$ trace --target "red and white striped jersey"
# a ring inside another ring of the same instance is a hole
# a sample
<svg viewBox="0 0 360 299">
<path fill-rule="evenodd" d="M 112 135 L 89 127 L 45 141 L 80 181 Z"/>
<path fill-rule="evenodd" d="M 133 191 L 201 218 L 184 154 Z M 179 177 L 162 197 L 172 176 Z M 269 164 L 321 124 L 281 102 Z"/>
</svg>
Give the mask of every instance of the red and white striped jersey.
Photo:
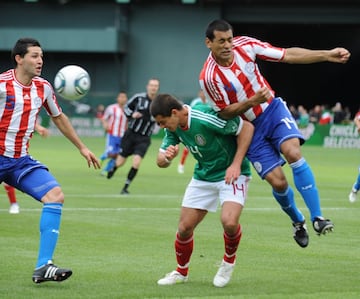
<svg viewBox="0 0 360 299">
<path fill-rule="evenodd" d="M 58 104 L 52 87 L 48 81 L 40 77 L 34 77 L 30 86 L 23 86 L 15 77 L 15 73 L 14 68 L 0 74 L 0 155 L 13 158 L 18 158 L 28 154 L 29 141 L 34 131 L 37 117 L 42 105 L 50 116 L 57 116 L 61 114 L 61 109 Z"/>
<path fill-rule="evenodd" d="M 206 96 L 206 98 L 211 100 L 215 110 L 219 111 L 223 109 L 227 106 L 232 103 L 244 101 L 251 97 L 261 88 L 266 86 L 272 90 L 269 84 L 260 72 L 258 66 L 255 62 L 257 58 L 269 61 L 279 61 L 285 56 L 285 49 L 272 46 L 271 44 L 246 36 L 239 36 L 233 38 L 233 45 L 234 59 L 232 64 L 227 67 L 221 66 L 217 64 L 211 53 L 205 62 L 199 77 L 200 85 Z M 242 117 L 251 121 L 263 112 L 269 104 L 269 102 L 264 103 L 252 108 L 245 112 Z"/>
<path fill-rule="evenodd" d="M 109 127 L 107 133 L 114 136 L 121 137 L 123 136 L 127 127 L 127 118 L 125 114 L 123 109 L 116 103 L 117 104 L 112 104 L 108 106 L 105 110 L 103 117 L 104 120 L 108 123 Z"/>
</svg>

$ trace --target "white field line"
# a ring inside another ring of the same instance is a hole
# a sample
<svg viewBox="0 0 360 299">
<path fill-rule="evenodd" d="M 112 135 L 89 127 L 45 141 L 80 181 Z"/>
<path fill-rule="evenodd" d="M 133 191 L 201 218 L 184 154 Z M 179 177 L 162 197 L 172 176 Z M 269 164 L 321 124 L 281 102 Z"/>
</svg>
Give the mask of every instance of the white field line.
<svg viewBox="0 0 360 299">
<path fill-rule="evenodd" d="M 63 207 L 63 211 L 76 211 L 99 212 L 110 212 L 118 211 L 116 212 L 129 211 L 159 211 L 163 212 L 170 211 L 180 211 L 180 203 L 183 195 L 171 194 L 156 194 L 152 195 L 146 194 L 129 195 L 111 194 L 65 194 L 65 206 Z M 66 208 L 66 200 L 70 198 L 95 198 L 99 199 L 106 198 L 116 198 L 120 199 L 119 204 L 123 201 L 129 202 L 132 198 L 144 198 L 145 200 L 154 199 L 164 198 L 171 199 L 179 199 L 179 207 L 175 208 L 163 208 L 159 207 L 155 208 L 129 207 L 120 208 L 112 207 L 96 207 L 94 208 L 90 207 L 86 207 Z M 280 207 L 263 208 L 259 207 L 254 208 L 246 207 L 246 204 L 244 210 L 251 212 L 264 211 L 278 211 Z M 263 196 L 257 196 L 246 199 L 248 201 L 261 200 L 265 200 L 274 201 L 273 197 Z M 322 210 L 353 210 L 353 207 L 322 207 Z M 36 208 L 22 208 L 20 203 L 20 213 L 23 212 L 41 211 L 42 207 Z M 0 212 L 8 212 L 8 208 L 0 208 Z M 29 197 L 21 200 L 35 200 Z M 300 210 L 306 210 L 306 208 L 300 208 Z M 221 209 L 219 207 L 218 211 Z M 327 200 L 331 200 L 330 198 Z"/>
<path fill-rule="evenodd" d="M 163 212 L 176 211 L 180 211 L 180 207 L 178 208 L 145 208 L 137 207 L 115 208 L 102 207 L 94 208 L 81 207 L 73 208 L 68 208 L 64 207 L 62 211 L 71 212 L 75 212 L 79 211 L 88 212 L 126 212 L 131 211 L 135 212 L 140 211 L 152 211 Z M 261 211 L 262 212 L 266 211 L 268 212 L 279 211 L 279 208 L 245 208 L 246 212 L 257 212 Z M 321 210 L 332 211 L 330 210 L 336 211 L 340 211 L 353 210 L 353 208 L 349 207 L 348 208 L 344 207 L 326 207 Z M 41 211 L 41 208 L 20 208 L 20 212 L 28 212 Z M 6 209 L 0 209 L 0 213 L 3 212 L 8 212 L 8 208 Z M 305 208 L 303 209 L 300 208 L 300 210 L 305 210 Z"/>
</svg>

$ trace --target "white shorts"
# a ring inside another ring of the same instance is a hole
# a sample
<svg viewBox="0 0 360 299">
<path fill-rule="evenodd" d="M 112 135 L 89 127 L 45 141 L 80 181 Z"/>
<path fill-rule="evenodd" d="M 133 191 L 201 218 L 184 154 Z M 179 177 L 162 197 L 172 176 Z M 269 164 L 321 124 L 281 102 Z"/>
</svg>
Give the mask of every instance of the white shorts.
<svg viewBox="0 0 360 299">
<path fill-rule="evenodd" d="M 243 175 L 239 176 L 238 180 L 229 185 L 225 184 L 225 180 L 217 182 L 210 182 L 199 180 L 192 178 L 186 189 L 183 199 L 182 204 L 183 207 L 206 210 L 212 212 L 216 212 L 218 205 L 222 206 L 224 202 L 229 201 L 238 203 L 244 206 L 247 195 L 248 188 L 248 184 L 251 178 Z"/>
</svg>

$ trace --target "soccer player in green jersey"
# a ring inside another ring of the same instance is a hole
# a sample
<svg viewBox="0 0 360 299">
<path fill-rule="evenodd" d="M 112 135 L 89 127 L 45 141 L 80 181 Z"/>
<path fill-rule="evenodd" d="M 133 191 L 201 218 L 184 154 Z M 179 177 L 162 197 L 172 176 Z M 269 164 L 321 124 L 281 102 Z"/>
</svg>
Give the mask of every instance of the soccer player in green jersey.
<svg viewBox="0 0 360 299">
<path fill-rule="evenodd" d="M 214 278 L 213 283 L 216 287 L 224 287 L 230 280 L 235 265 L 236 253 L 242 234 L 241 226 L 239 220 L 247 195 L 248 184 L 251 175 L 250 165 L 245 156 L 253 135 L 253 127 L 251 123 L 243 120 L 239 117 L 229 120 L 220 119 L 212 108 L 206 105 L 198 105 L 192 108 L 188 105 L 184 105 L 171 95 L 167 94 L 160 94 L 153 101 L 150 107 L 150 112 L 160 127 L 165 129 L 165 135 L 157 159 L 157 165 L 162 168 L 168 167 L 179 151 L 179 142 L 183 143 L 189 150 L 197 161 L 192 179 L 187 187 L 183 198 L 175 245 L 177 268 L 158 281 L 158 285 L 170 285 L 187 281 L 190 260 L 193 249 L 193 233 L 196 227 L 204 218 L 208 212 L 216 212 L 219 202 L 221 206 L 221 220 L 224 231 L 223 235 L 225 251 L 220 267 Z"/>
</svg>

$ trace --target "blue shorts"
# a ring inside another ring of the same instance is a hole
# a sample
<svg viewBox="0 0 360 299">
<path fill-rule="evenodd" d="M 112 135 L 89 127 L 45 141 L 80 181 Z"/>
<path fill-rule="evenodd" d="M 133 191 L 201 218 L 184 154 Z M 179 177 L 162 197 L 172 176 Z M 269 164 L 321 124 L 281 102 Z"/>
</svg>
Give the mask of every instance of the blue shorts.
<svg viewBox="0 0 360 299">
<path fill-rule="evenodd" d="M 287 162 L 281 157 L 280 147 L 283 142 L 292 138 L 299 138 L 300 144 L 304 144 L 304 139 L 297 126 L 296 122 L 287 107 L 285 102 L 280 98 L 274 98 L 274 99 L 263 113 L 252 122 L 255 127 L 254 135 L 248 151 L 247 156 L 253 165 L 259 176 L 264 179 L 266 175 L 276 167 L 284 165 Z"/>
<path fill-rule="evenodd" d="M 59 185 L 55 178 L 51 175 L 46 166 L 42 164 L 28 155 L 20 158 L 11 158 L 3 156 L 0 156 L 0 182 L 4 182 L 27 194 L 40 201 L 47 192 Z"/>
<path fill-rule="evenodd" d="M 120 137 L 109 134 L 107 134 L 106 149 L 106 153 L 112 155 L 116 155 L 118 154 L 120 150 L 120 146 L 122 138 Z"/>
</svg>

